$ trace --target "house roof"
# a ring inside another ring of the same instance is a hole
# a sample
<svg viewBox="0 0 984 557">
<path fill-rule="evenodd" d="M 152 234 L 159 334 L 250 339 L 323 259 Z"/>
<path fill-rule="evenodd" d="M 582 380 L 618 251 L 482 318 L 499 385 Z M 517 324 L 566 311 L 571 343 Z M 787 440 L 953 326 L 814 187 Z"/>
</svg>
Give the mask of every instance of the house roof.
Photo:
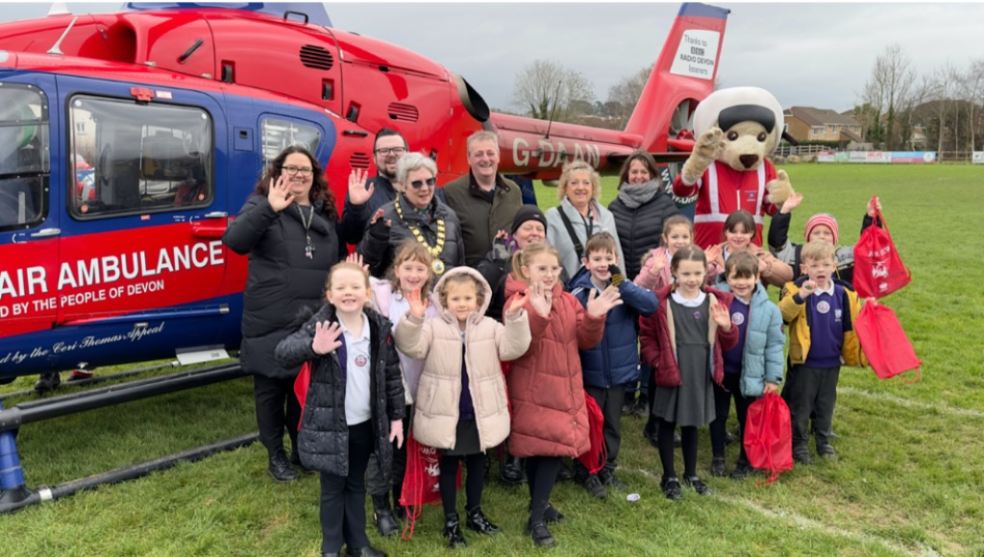
<svg viewBox="0 0 984 557">
<path fill-rule="evenodd" d="M 786 115 L 794 117 L 808 125 L 831 125 L 854 126 L 860 126 L 859 122 L 851 115 L 840 114 L 833 110 L 810 107 L 793 106 L 785 110 Z"/>
</svg>

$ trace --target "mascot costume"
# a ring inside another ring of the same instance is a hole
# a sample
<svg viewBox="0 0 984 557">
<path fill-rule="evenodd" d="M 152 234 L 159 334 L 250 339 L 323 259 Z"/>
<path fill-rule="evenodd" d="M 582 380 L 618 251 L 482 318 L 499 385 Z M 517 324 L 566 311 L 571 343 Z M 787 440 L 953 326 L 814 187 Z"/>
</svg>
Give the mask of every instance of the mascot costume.
<svg viewBox="0 0 984 557">
<path fill-rule="evenodd" d="M 693 150 L 673 184 L 673 193 L 679 197 L 696 197 L 694 243 L 703 249 L 723 241 L 724 222 L 730 213 L 744 209 L 754 216 L 756 228 L 752 243 L 762 245 L 763 214 L 773 215 L 792 192 L 787 173 L 777 170 L 766 157 L 774 151 L 784 130 L 783 111 L 777 99 L 769 92 L 757 87 L 736 87 L 715 91 L 698 105 L 693 115 L 694 129 L 697 139 Z"/>
</svg>

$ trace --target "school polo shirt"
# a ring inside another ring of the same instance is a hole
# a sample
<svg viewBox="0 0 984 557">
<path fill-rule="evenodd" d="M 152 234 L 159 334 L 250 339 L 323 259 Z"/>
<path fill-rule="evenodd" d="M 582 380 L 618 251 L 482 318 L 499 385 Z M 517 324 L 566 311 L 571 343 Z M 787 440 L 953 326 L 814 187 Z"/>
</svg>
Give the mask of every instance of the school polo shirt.
<svg viewBox="0 0 984 557">
<path fill-rule="evenodd" d="M 346 381 L 345 404 L 346 423 L 350 426 L 364 423 L 371 418 L 370 396 L 371 392 L 370 365 L 370 328 L 365 316 L 361 315 L 363 321 L 361 335 L 356 336 L 342 324 L 343 339 L 345 347 L 346 367 Z"/>
<path fill-rule="evenodd" d="M 803 366 L 817 368 L 832 368 L 841 366 L 841 349 L 843 345 L 844 334 L 843 330 L 844 324 L 843 317 L 842 296 L 835 284 L 831 283 L 826 290 L 817 290 L 811 295 L 806 300 L 811 339 L 809 352 Z"/>
<path fill-rule="evenodd" d="M 733 349 L 723 352 L 725 373 L 732 374 L 740 373 L 742 369 L 742 360 L 746 335 L 749 313 L 749 305 L 735 295 L 729 308 L 732 322 L 738 329 L 739 333 L 739 340 L 737 345 Z"/>
</svg>

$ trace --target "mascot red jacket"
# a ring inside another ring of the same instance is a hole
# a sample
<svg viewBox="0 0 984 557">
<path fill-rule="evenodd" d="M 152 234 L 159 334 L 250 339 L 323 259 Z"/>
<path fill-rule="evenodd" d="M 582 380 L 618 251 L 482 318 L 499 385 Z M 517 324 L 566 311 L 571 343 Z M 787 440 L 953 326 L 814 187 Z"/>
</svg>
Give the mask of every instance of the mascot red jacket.
<svg viewBox="0 0 984 557">
<path fill-rule="evenodd" d="M 743 209 L 751 213 L 756 221 L 756 234 L 752 241 L 762 246 L 762 223 L 764 214 L 773 215 L 792 190 L 788 177 L 784 171 L 778 171 L 766 157 L 774 151 L 784 130 L 783 112 L 778 100 L 766 90 L 755 87 L 736 87 L 715 91 L 700 103 L 694 113 L 694 130 L 698 138 L 693 150 L 673 184 L 673 191 L 676 196 L 684 198 L 696 196 L 695 217 L 695 244 L 704 249 L 723 240 L 724 221 L 730 213 Z"/>
</svg>

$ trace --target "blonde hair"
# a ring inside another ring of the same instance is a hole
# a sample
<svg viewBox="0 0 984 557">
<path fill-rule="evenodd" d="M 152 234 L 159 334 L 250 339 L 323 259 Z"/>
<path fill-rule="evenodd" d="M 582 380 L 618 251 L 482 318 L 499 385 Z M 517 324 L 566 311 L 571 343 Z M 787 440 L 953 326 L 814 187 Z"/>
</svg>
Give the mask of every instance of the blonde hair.
<svg viewBox="0 0 984 557">
<path fill-rule="evenodd" d="M 400 290 L 399 280 L 396 275 L 397 268 L 403 263 L 407 261 L 412 261 L 422 263 L 427 269 L 428 277 L 421 289 L 421 294 L 422 298 L 427 296 L 430 292 L 434 275 L 432 269 L 433 257 L 429 252 L 425 246 L 419 243 L 412 238 L 409 238 L 401 243 L 397 248 L 394 258 L 387 275 L 392 287 L 392 291 L 396 292 Z"/>
<path fill-rule="evenodd" d="M 558 184 L 558 196 L 562 201 L 566 196 L 568 183 L 571 179 L 574 172 L 587 172 L 592 185 L 592 196 L 596 199 L 600 198 L 601 190 L 600 177 L 596 170 L 587 162 L 580 160 L 575 160 L 565 164 L 560 178 Z"/>
<path fill-rule="evenodd" d="M 836 247 L 832 244 L 818 241 L 812 241 L 805 244 L 802 248 L 800 254 L 801 261 L 812 260 L 821 260 L 828 259 L 835 260 Z"/>
<path fill-rule="evenodd" d="M 332 278 L 336 272 L 347 269 L 357 271 L 364 276 L 367 289 L 370 288 L 369 275 L 367 271 L 360 265 L 353 262 L 346 261 L 342 261 L 332 266 L 327 276 L 325 284 L 325 290 L 330 289 Z"/>
<path fill-rule="evenodd" d="M 676 214 L 669 217 L 663 221 L 663 224 L 661 238 L 663 241 L 667 237 L 672 229 L 677 226 L 686 226 L 688 229 L 692 239 L 694 235 L 694 229 L 693 222 L 685 216 L 680 214 Z"/>
<path fill-rule="evenodd" d="M 445 309 L 447 309 L 447 292 L 451 284 L 470 284 L 474 286 L 476 291 L 476 297 L 479 309 L 483 306 L 485 301 L 485 292 L 483 286 L 477 278 L 468 273 L 457 273 L 446 276 L 440 286 L 438 293 L 441 305 Z"/>
<path fill-rule="evenodd" d="M 561 259 L 558 251 L 552 246 L 543 242 L 535 242 L 528 245 L 514 254 L 512 260 L 512 273 L 515 278 L 529 283 L 529 278 L 522 272 L 522 267 L 528 266 L 530 261 L 537 256 L 546 253 L 554 256 L 559 263 Z"/>
</svg>

